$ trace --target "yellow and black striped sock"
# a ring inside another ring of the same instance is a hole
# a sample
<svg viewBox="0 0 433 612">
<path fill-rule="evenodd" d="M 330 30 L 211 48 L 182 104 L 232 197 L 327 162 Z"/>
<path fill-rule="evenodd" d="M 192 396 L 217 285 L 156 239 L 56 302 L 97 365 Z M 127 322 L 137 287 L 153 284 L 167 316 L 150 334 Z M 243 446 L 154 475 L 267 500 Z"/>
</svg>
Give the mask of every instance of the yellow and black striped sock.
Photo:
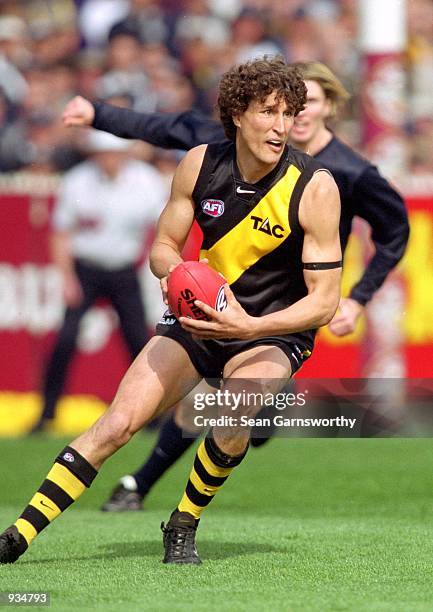
<svg viewBox="0 0 433 612">
<path fill-rule="evenodd" d="M 207 506 L 222 486 L 235 467 L 240 464 L 246 454 L 248 447 L 242 455 L 234 457 L 228 455 L 222 452 L 211 437 L 206 437 L 204 441 L 199 446 L 191 473 L 183 496 L 177 508 L 179 512 L 186 512 L 199 519 L 202 512 Z"/>
<path fill-rule="evenodd" d="M 47 476 L 21 515 L 14 524 L 28 546 L 41 531 L 67 508 L 89 487 L 97 474 L 97 470 L 79 453 L 68 445 L 59 455 Z"/>
</svg>

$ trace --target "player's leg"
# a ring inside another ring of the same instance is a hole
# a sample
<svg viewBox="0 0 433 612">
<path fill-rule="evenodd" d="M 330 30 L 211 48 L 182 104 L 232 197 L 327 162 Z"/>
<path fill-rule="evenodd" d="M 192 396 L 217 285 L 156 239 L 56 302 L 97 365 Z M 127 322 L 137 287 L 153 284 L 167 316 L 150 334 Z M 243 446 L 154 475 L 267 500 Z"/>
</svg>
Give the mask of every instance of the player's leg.
<svg viewBox="0 0 433 612">
<path fill-rule="evenodd" d="M 271 440 L 276 433 L 277 429 L 274 418 L 277 415 L 282 413 L 276 409 L 275 405 L 271 405 L 269 406 L 265 406 L 257 413 L 257 420 L 259 423 L 264 422 L 270 422 L 270 425 L 255 425 L 252 429 L 251 434 L 250 445 L 254 448 L 260 448 Z M 295 384 L 293 380 L 290 380 L 281 391 L 287 396 L 291 393 L 294 393 L 295 388 Z"/>
<path fill-rule="evenodd" d="M 176 415 L 181 404 L 178 404 L 163 422 L 157 440 L 145 462 L 132 474 L 124 475 L 113 490 L 109 498 L 103 505 L 101 510 L 108 512 L 138 511 L 143 509 L 143 500 L 153 486 L 162 476 L 184 453 L 195 441 L 194 435 L 184 431 L 176 422 Z"/>
<path fill-rule="evenodd" d="M 270 425 L 256 425 L 252 428 L 250 441 L 250 445 L 255 448 L 259 448 L 270 440 L 275 435 L 276 429 L 274 418 L 279 412 L 274 405 L 269 406 L 264 406 L 257 415 L 257 421 L 260 422 L 266 420 L 270 421 Z M 293 342 L 283 342 L 284 349 L 291 362 L 291 376 L 293 377 L 300 369 L 305 362 L 312 354 L 311 348 L 306 345 L 300 338 Z M 289 380 L 282 391 L 287 395 L 294 392 L 294 384 L 293 380 Z"/>
<path fill-rule="evenodd" d="M 130 439 L 157 411 L 163 410 L 177 402 L 195 386 L 200 378 L 187 353 L 177 342 L 167 338 L 155 337 L 146 346 L 128 370 L 121 383 L 113 402 L 107 411 L 91 428 L 76 439 L 60 453 L 47 477 L 17 521 L 0 536 L 0 563 L 13 563 L 27 548 L 40 531 L 77 499 L 92 482 L 103 462 Z"/>
<path fill-rule="evenodd" d="M 131 355 L 132 359 L 136 357 L 149 339 L 149 335 L 147 327 L 146 314 L 138 277 L 136 270 L 132 268 L 128 269 L 119 272 L 112 276 L 106 288 L 106 293 L 112 304 L 119 318 L 119 322 L 122 333 Z"/>
<path fill-rule="evenodd" d="M 194 426 L 192 418 L 192 399 L 194 394 L 200 391 L 207 392 L 212 388 L 203 381 L 172 410 L 162 424 L 157 441 L 146 461 L 134 473 L 123 476 L 112 492 L 109 499 L 104 503 L 101 509 L 105 511 L 117 512 L 142 510 L 144 498 L 154 485 L 173 464 L 177 461 L 196 440 L 201 433 L 201 429 Z"/>
<path fill-rule="evenodd" d="M 54 347 L 45 370 L 42 386 L 43 406 L 41 416 L 39 420 L 32 430 L 32 432 L 42 431 L 55 417 L 56 406 L 63 390 L 69 365 L 76 347 L 80 323 L 84 315 L 98 296 L 99 290 L 92 277 L 87 274 L 85 270 L 78 266 L 77 271 L 83 293 L 83 298 L 81 304 L 75 308 L 68 307 L 65 312 L 63 324 L 57 336 Z"/>
<path fill-rule="evenodd" d="M 201 514 L 222 486 L 235 467 L 240 464 L 247 451 L 250 432 L 249 427 L 238 427 L 230 425 L 222 427 L 215 427 L 199 446 L 184 494 L 179 504 L 171 516 L 167 526 L 163 526 L 165 554 L 164 563 L 201 563 L 195 547 L 195 533 Z M 224 371 L 224 382 L 222 390 L 241 398 L 245 398 L 254 393 L 278 393 L 291 373 L 291 364 L 288 357 L 280 348 L 273 346 L 257 346 L 237 355 L 227 362 Z M 243 402 L 236 414 L 254 415 L 261 406 L 250 405 Z M 231 406 L 227 406 L 227 417 L 231 412 Z"/>
</svg>

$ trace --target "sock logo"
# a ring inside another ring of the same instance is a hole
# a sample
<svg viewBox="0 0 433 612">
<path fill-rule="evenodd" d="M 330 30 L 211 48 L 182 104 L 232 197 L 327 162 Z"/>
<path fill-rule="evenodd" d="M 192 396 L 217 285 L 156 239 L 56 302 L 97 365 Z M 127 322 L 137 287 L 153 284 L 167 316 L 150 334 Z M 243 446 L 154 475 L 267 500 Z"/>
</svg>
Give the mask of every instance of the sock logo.
<svg viewBox="0 0 433 612">
<path fill-rule="evenodd" d="M 63 459 L 70 463 L 74 462 L 75 460 L 74 456 L 71 453 L 67 452 L 63 455 Z"/>
<path fill-rule="evenodd" d="M 40 504 L 45 507 L 51 510 L 52 512 L 53 510 L 53 508 L 52 508 L 42 500 L 40 500 Z"/>
</svg>

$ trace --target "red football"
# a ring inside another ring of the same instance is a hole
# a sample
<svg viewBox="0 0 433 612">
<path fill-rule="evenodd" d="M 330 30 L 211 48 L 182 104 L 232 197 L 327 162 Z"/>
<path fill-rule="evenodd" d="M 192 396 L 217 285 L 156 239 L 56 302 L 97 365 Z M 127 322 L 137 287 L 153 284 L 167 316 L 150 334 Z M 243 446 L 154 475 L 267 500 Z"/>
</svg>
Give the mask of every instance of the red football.
<svg viewBox="0 0 433 612">
<path fill-rule="evenodd" d="M 188 261 L 180 264 L 170 273 L 168 280 L 168 301 L 170 309 L 176 317 L 182 316 L 197 319 L 208 320 L 207 315 L 194 304 L 194 300 L 200 300 L 218 311 L 224 310 L 227 305 L 225 293 L 223 288 L 226 283 L 225 279 L 218 273 L 206 264 L 195 261 Z"/>
</svg>

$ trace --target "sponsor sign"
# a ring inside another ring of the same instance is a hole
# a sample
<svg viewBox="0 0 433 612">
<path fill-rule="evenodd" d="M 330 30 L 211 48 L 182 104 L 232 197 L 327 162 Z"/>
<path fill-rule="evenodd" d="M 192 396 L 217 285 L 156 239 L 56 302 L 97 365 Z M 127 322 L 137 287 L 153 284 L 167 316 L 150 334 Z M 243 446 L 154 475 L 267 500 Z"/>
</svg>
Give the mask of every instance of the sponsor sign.
<svg viewBox="0 0 433 612">
<path fill-rule="evenodd" d="M 50 261 L 48 252 L 49 216 L 53 200 L 52 195 L 33 197 L 28 193 L 15 193 L 0 196 L 0 243 L 2 247 L 0 268 L 0 391 L 36 391 L 40 389 L 41 374 L 63 316 L 62 285 L 58 272 Z M 395 274 L 405 301 L 404 311 L 397 323 L 403 339 L 403 353 L 407 375 L 411 377 L 431 377 L 433 358 L 433 328 L 431 321 L 433 298 L 433 264 L 431 258 L 433 247 L 433 196 L 408 199 L 411 229 L 411 235 L 407 252 Z M 111 400 L 130 360 L 120 335 L 114 312 L 104 304 L 98 304 L 83 321 L 78 348 L 67 380 L 66 393 L 95 395 L 107 403 Z M 365 324 L 362 320 L 354 334 L 343 338 L 334 337 L 326 327 L 319 332 L 314 354 L 302 367 L 296 377 L 359 377 L 362 372 L 362 342 L 365 337 Z M 365 263 L 362 238 L 355 234 L 351 239 L 345 259 L 343 294 L 347 294 L 362 272 Z M 225 302 L 225 296 L 222 290 L 215 309 L 221 310 Z M 166 313 L 164 324 L 174 324 L 174 318 Z M 386 314 L 380 306 L 379 312 L 387 325 Z M 154 299 L 161 300 L 159 292 Z"/>
</svg>

